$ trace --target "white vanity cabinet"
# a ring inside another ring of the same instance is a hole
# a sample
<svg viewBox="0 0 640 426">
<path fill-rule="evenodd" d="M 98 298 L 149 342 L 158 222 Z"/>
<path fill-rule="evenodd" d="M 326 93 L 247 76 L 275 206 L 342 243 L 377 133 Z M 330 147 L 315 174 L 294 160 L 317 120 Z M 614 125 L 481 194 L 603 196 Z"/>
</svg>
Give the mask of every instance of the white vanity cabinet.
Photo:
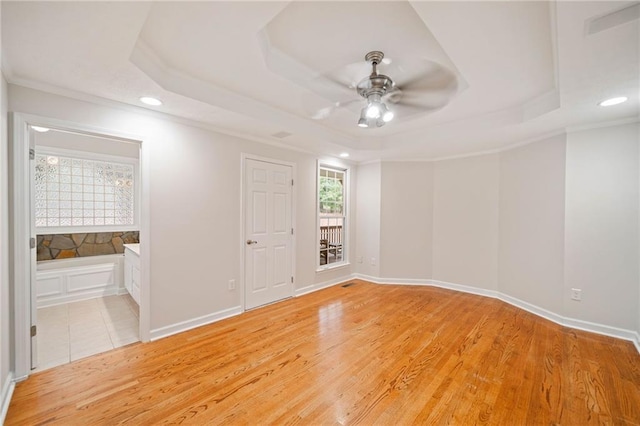
<svg viewBox="0 0 640 426">
<path fill-rule="evenodd" d="M 125 287 L 135 301 L 139 304 L 140 302 L 140 267 L 139 248 L 139 244 L 124 244 L 124 258 L 125 256 L 124 267 L 124 283 Z"/>
</svg>

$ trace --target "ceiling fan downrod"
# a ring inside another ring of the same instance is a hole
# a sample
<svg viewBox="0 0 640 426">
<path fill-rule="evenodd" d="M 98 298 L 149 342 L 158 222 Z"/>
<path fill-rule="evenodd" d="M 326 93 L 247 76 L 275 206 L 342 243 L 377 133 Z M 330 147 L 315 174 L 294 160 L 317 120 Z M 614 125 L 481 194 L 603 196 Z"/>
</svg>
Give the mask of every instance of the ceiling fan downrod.
<svg viewBox="0 0 640 426">
<path fill-rule="evenodd" d="M 377 65 L 381 63 L 381 62 L 384 57 L 384 53 L 380 51 L 371 51 L 365 55 L 365 59 L 366 61 L 371 63 L 372 65 L 372 72 L 371 76 L 377 76 L 378 74 L 377 69 Z"/>
</svg>

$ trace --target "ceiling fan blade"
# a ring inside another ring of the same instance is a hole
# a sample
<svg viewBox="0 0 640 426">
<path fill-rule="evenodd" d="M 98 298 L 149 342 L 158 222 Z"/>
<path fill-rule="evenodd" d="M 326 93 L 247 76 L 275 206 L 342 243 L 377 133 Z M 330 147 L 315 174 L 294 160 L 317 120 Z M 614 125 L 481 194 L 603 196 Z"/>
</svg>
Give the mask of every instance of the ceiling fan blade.
<svg viewBox="0 0 640 426">
<path fill-rule="evenodd" d="M 368 62 L 361 61 L 344 66 L 330 71 L 322 75 L 322 77 L 339 84 L 351 90 L 355 89 L 356 85 L 364 78 L 371 74 L 371 66 Z"/>
<path fill-rule="evenodd" d="M 383 102 L 388 103 L 394 104 L 399 103 L 403 96 L 403 91 L 396 86 L 393 86 L 392 88 L 388 90 L 384 96 L 382 98 Z"/>
<path fill-rule="evenodd" d="M 356 103 L 362 102 L 362 99 L 350 99 L 348 100 L 335 102 L 315 109 L 312 109 L 309 114 L 309 117 L 315 120 L 323 120 L 327 118 L 332 114 L 339 108 L 347 108 L 352 105 Z"/>
<path fill-rule="evenodd" d="M 450 96 L 457 91 L 458 83 L 456 75 L 447 70 L 442 69 L 429 73 L 415 76 L 409 80 L 395 82 L 404 92 L 415 92 L 434 93 L 438 92 L 444 94 L 442 95 Z"/>
<path fill-rule="evenodd" d="M 445 106 L 447 102 L 430 101 L 426 99 L 424 99 L 419 102 L 414 101 L 406 99 L 404 99 L 395 104 L 401 107 L 405 107 L 417 109 L 424 111 L 436 110 Z"/>
<path fill-rule="evenodd" d="M 311 81 L 308 88 L 318 95 L 335 102 L 353 97 L 358 99 L 358 95 L 355 88 L 360 81 L 371 73 L 370 65 L 363 61 L 347 65 L 322 74 Z"/>
<path fill-rule="evenodd" d="M 395 116 L 394 120 L 401 120 L 403 121 L 409 119 L 416 118 L 420 116 L 424 116 L 429 113 L 434 112 L 442 108 L 441 106 L 433 107 L 426 107 L 423 105 L 417 105 L 410 103 L 405 103 L 401 101 L 395 104 L 390 108 L 393 112 Z"/>
<path fill-rule="evenodd" d="M 417 80 L 413 85 L 405 86 L 401 88 L 395 88 L 384 97 L 392 104 L 399 104 L 421 108 L 425 111 L 440 108 L 444 106 L 451 100 L 452 96 L 455 92 L 455 85 L 447 88 L 427 88 L 422 80 Z M 415 88 L 418 84 L 422 87 L 419 89 Z"/>
</svg>

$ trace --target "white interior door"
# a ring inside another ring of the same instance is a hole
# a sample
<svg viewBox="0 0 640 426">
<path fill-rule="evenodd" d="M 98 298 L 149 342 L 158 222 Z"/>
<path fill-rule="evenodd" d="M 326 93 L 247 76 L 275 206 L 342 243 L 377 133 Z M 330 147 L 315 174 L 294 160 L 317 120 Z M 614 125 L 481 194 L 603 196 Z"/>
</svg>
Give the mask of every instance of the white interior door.
<svg viewBox="0 0 640 426">
<path fill-rule="evenodd" d="M 250 309 L 293 296 L 292 251 L 292 166 L 250 159 L 245 159 L 245 184 L 244 193 L 245 229 L 245 308 Z"/>
</svg>

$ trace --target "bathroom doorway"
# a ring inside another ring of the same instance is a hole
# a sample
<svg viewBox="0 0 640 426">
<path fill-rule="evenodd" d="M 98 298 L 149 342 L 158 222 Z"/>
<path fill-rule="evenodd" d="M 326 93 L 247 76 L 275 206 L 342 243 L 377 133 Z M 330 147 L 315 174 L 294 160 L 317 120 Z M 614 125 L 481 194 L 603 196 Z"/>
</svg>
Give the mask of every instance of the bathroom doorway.
<svg viewBox="0 0 640 426">
<path fill-rule="evenodd" d="M 124 282 L 125 263 L 123 254 L 126 246 L 135 247 L 140 254 L 140 236 L 144 234 L 147 205 L 142 205 L 141 139 L 56 120 L 14 113 L 13 156 L 14 200 L 14 279 L 22 285 L 16 287 L 16 378 L 27 377 L 33 369 L 38 371 L 149 338 L 148 305 L 147 257 L 142 250 L 137 301 L 132 298 Z"/>
<path fill-rule="evenodd" d="M 32 126 L 34 157 L 32 161 L 31 205 L 36 237 L 36 271 L 31 293 L 35 293 L 36 354 L 32 356 L 32 368 L 39 371 L 139 341 L 139 307 L 124 282 L 124 257 L 125 247 L 139 244 L 139 161 L 140 147 L 137 143 L 37 126 Z"/>
</svg>

